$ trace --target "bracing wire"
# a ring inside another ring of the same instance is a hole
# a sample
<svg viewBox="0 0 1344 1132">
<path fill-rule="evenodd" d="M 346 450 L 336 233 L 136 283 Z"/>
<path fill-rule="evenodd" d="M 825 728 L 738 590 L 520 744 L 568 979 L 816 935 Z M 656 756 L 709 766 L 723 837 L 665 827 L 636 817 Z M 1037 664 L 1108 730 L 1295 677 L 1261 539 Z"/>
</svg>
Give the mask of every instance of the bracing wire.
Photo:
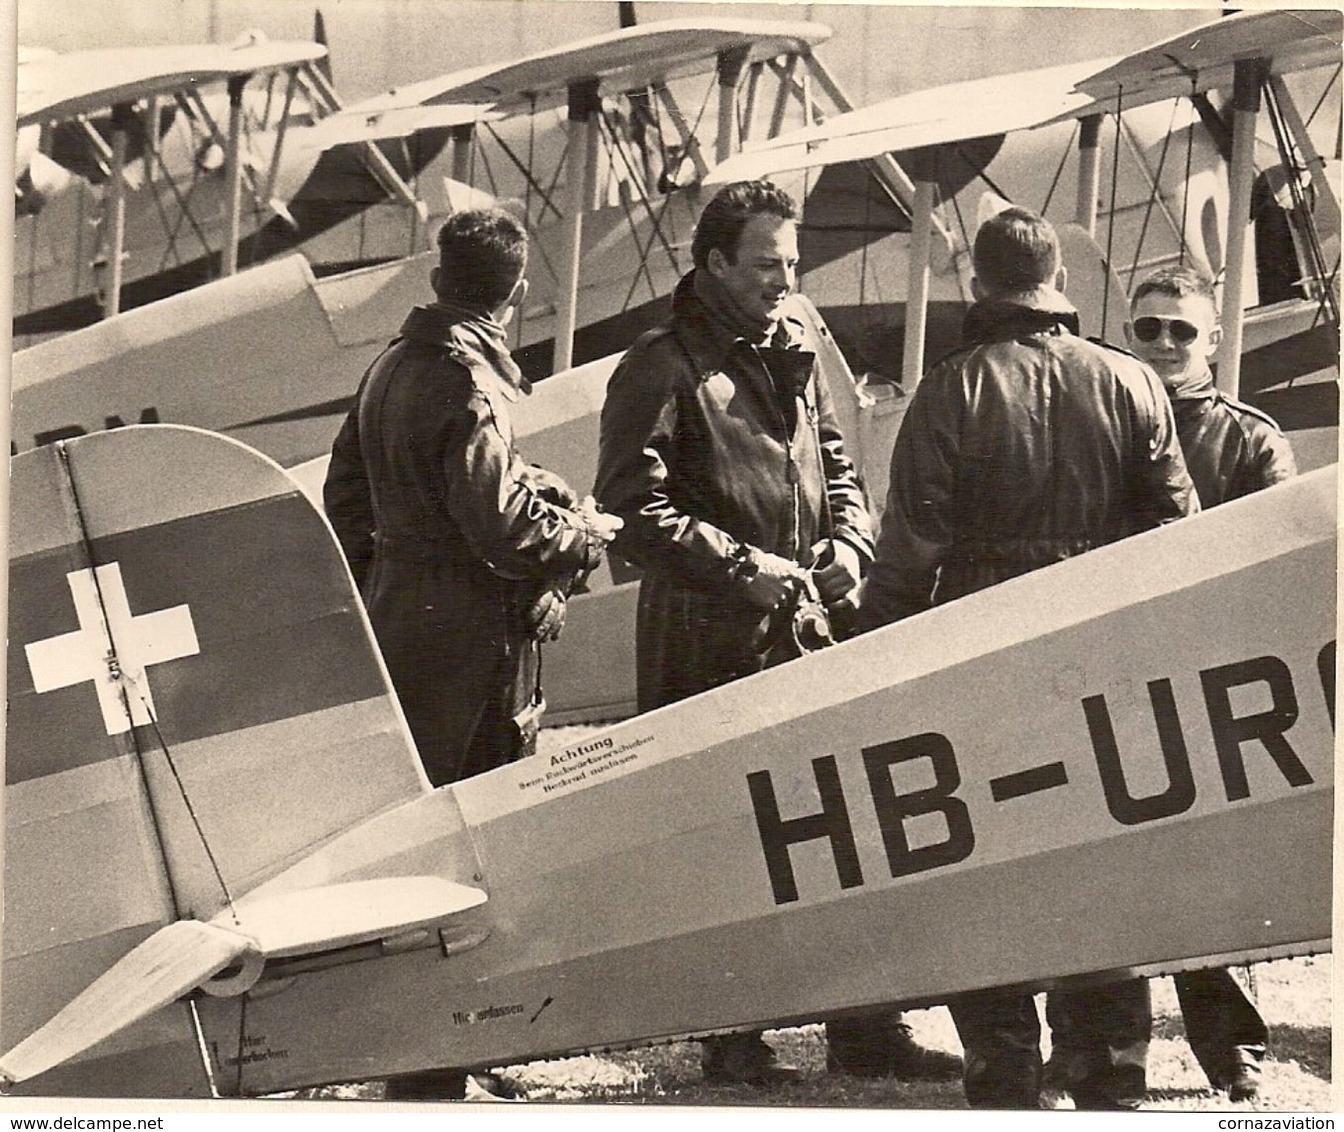
<svg viewBox="0 0 1344 1132">
<path fill-rule="evenodd" d="M 1079 135 L 1081 128 L 1081 122 L 1076 122 L 1070 137 L 1063 150 L 1058 164 L 1040 211 L 1042 216 L 1046 215 L 1052 201 L 1055 190 L 1059 183 L 1065 165 L 1070 154 L 1074 148 L 1074 141 Z"/>
<path fill-rule="evenodd" d="M 1128 285 L 1132 287 L 1141 257 L 1152 213 L 1156 203 L 1160 199 L 1163 174 L 1179 105 L 1178 101 L 1173 103 L 1172 115 L 1164 139 L 1156 170 L 1153 176 L 1152 188 L 1149 195 L 1135 248 L 1134 257 L 1128 273 Z M 1181 232 L 1177 233 L 1178 245 L 1184 245 L 1184 220 Z M 1185 194 L 1188 200 L 1188 181 Z"/>
<path fill-rule="evenodd" d="M 1277 147 L 1285 169 L 1294 212 L 1300 217 L 1307 218 L 1306 243 L 1311 262 L 1305 266 L 1320 280 L 1326 277 L 1326 261 L 1315 226 L 1310 220 L 1310 212 L 1300 180 L 1301 167 L 1294 157 L 1292 147 L 1289 143 L 1281 109 L 1272 89 L 1267 92 L 1266 104 Z M 1332 289 L 1327 288 L 1322 291 L 1318 304 L 1321 311 L 1326 311 L 1337 326 L 1339 320 L 1338 312 L 1335 308 Z"/>
<path fill-rule="evenodd" d="M 165 874 L 175 912 L 179 917 L 183 912 L 181 897 L 174 884 L 162 831 L 161 818 L 149 780 L 143 750 L 134 723 L 134 715 L 128 686 L 136 683 L 126 672 L 117 653 L 117 643 L 112 636 L 107 606 L 92 550 L 92 541 L 66 445 L 58 441 L 57 452 L 69 489 L 81 536 L 109 650 L 106 660 L 110 671 L 117 680 L 119 692 L 136 755 L 136 762 L 152 814 L 156 837 L 165 865 Z M 237 920 L 232 896 L 174 759 L 163 737 L 156 718 L 143 694 L 137 697 L 145 711 L 194 828 L 214 872 L 231 915 Z"/>
</svg>

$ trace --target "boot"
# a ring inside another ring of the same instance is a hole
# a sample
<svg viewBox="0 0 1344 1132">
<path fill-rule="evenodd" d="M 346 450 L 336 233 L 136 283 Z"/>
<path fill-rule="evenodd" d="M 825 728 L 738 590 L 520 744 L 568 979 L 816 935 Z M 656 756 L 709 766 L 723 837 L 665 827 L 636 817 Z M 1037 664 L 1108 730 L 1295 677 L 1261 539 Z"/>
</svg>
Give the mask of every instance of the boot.
<svg viewBox="0 0 1344 1132">
<path fill-rule="evenodd" d="M 949 1080 L 958 1078 L 962 1071 L 962 1060 L 954 1054 L 923 1047 L 915 1040 L 912 1029 L 898 1013 L 830 1021 L 826 1023 L 828 1072 L 842 1072 L 861 1077 L 893 1077 L 904 1080 Z"/>
<path fill-rule="evenodd" d="M 802 1075 L 798 1068 L 780 1063 L 775 1052 L 763 1039 L 760 1031 L 715 1036 L 702 1041 L 702 1071 L 706 1082 L 748 1084 L 757 1086 L 790 1083 L 799 1080 Z"/>
</svg>

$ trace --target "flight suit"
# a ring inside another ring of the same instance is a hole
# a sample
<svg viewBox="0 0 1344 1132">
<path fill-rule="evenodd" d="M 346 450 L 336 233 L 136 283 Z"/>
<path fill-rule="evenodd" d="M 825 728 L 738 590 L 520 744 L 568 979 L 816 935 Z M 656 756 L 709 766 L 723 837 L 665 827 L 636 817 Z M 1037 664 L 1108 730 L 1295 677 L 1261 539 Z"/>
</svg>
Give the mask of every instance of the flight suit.
<svg viewBox="0 0 1344 1132">
<path fill-rule="evenodd" d="M 428 777 L 437 786 L 478 774 L 519 756 L 525 738 L 517 724 L 537 686 L 537 648 L 524 621 L 525 610 L 544 589 L 567 586 L 599 563 L 605 546 L 572 509 L 573 493 L 558 492 L 555 478 L 525 465 L 514 446 L 510 409 L 527 387 L 508 353 L 503 327 L 487 315 L 442 303 L 413 309 L 395 341 L 371 366 L 334 445 L 324 492 L 325 507 L 365 599 L 372 625 Z"/>
</svg>

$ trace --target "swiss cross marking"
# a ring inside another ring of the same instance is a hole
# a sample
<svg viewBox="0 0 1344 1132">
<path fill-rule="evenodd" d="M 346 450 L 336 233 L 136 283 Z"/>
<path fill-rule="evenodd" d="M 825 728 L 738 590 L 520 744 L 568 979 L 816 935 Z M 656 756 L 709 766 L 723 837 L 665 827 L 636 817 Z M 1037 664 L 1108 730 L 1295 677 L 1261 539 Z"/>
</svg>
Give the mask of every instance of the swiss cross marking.
<svg viewBox="0 0 1344 1132">
<path fill-rule="evenodd" d="M 146 672 L 151 665 L 198 654 L 200 650 L 189 608 L 186 604 L 139 615 L 132 615 L 118 562 L 95 567 L 95 574 L 83 569 L 66 574 L 80 627 L 76 631 L 26 645 L 25 649 L 35 692 L 42 693 L 93 680 L 107 733 L 114 736 L 151 721 L 153 703 Z M 130 718 L 125 713 L 129 702 Z"/>
</svg>

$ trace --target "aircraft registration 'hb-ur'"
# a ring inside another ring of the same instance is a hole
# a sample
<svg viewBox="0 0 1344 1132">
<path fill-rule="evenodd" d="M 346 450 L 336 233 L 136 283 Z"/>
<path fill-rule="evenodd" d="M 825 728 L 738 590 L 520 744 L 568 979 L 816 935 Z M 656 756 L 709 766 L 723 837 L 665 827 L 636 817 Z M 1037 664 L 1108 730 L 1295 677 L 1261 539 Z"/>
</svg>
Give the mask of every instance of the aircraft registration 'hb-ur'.
<svg viewBox="0 0 1344 1132">
<path fill-rule="evenodd" d="M 251 1095 L 442 1065 L 494 1065 L 559 1053 L 833 1016 L 881 1003 L 937 1003 L 960 991 L 1125 970 L 1151 973 L 1325 949 L 1330 943 L 1336 512 L 1334 467 L 1074 559 L 455 785 L 429 790 L 331 530 L 279 467 L 235 441 L 190 429 L 148 425 L 78 438 L 13 460 L 12 587 L 1 1074 L 17 1089 L 42 1094 Z"/>
</svg>

